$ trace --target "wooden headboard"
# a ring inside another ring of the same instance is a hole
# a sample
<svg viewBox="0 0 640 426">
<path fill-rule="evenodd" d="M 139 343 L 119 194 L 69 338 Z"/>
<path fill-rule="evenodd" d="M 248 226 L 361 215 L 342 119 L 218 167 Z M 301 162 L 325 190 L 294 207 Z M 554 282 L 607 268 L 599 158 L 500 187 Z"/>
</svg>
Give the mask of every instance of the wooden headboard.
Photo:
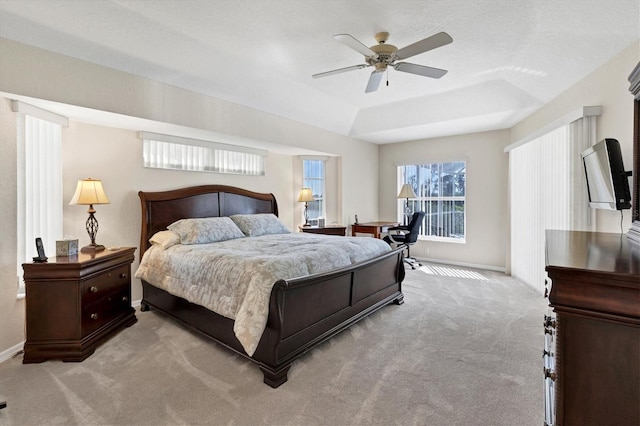
<svg viewBox="0 0 640 426">
<path fill-rule="evenodd" d="M 258 193 L 235 187 L 223 185 L 204 185 L 159 192 L 139 192 L 142 210 L 141 236 L 140 243 L 140 259 L 150 244 L 148 240 L 157 232 L 166 229 L 168 225 L 180 219 L 189 218 L 216 217 L 227 216 L 238 214 L 272 213 L 278 215 L 277 203 L 274 195 L 270 193 Z"/>
</svg>

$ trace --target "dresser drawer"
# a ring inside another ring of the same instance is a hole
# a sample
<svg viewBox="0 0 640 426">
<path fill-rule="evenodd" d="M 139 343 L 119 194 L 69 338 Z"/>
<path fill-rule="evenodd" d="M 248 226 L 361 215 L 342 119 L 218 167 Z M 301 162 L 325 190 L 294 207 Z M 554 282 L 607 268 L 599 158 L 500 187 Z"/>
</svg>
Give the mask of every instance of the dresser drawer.
<svg viewBox="0 0 640 426">
<path fill-rule="evenodd" d="M 114 291 L 103 298 L 101 298 L 90 304 L 84 305 L 82 309 L 81 319 L 82 335 L 85 336 L 97 330 L 117 317 L 127 312 L 131 309 L 130 295 L 130 291 L 129 287 L 123 287 Z"/>
<path fill-rule="evenodd" d="M 108 295 L 121 288 L 129 286 L 130 282 L 130 265 L 123 265 L 122 266 L 115 268 L 88 280 L 87 280 L 82 284 L 81 293 L 82 306 L 85 306 Z"/>
</svg>

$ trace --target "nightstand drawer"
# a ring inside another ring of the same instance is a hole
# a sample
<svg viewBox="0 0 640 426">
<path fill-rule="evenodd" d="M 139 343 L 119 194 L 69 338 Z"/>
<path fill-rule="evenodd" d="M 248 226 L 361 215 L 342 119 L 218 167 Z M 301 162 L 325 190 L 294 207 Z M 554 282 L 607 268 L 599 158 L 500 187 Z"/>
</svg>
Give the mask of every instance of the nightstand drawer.
<svg viewBox="0 0 640 426">
<path fill-rule="evenodd" d="M 131 306 L 130 302 L 129 287 L 124 287 L 102 298 L 97 300 L 93 303 L 83 306 L 82 311 L 81 319 L 82 335 L 87 335 L 98 329 L 120 315 L 127 312 Z"/>
<path fill-rule="evenodd" d="M 129 285 L 130 281 L 130 265 L 123 265 L 86 281 L 82 285 L 82 297 L 81 295 L 82 305 L 84 306 L 104 297 L 112 292 Z"/>
<path fill-rule="evenodd" d="M 23 363 L 37 363 L 52 359 L 60 359 L 66 362 L 80 362 L 92 354 L 97 346 L 124 327 L 130 326 L 136 322 L 135 311 L 131 306 L 131 280 L 130 273 L 135 251 L 135 247 L 123 247 L 91 253 L 80 253 L 76 256 L 51 258 L 45 263 L 23 263 L 26 292 L 26 341 L 24 347 Z"/>
</svg>

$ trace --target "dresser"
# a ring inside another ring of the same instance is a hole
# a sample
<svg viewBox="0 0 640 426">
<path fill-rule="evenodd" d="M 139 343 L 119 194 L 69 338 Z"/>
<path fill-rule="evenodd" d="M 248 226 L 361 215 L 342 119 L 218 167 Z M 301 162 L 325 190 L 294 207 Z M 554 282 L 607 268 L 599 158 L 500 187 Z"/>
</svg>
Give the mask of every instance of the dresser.
<svg viewBox="0 0 640 426">
<path fill-rule="evenodd" d="M 547 404 L 546 425 L 640 425 L 640 245 L 631 244 L 624 234 L 580 232 L 572 231 L 546 231 L 546 268 L 550 281 L 549 304 L 554 312 L 544 320 L 546 342 L 554 342 L 546 348 L 543 355 L 545 359 L 544 371 L 546 384 Z"/>
<path fill-rule="evenodd" d="M 24 347 L 23 363 L 36 363 L 51 359 L 60 359 L 64 361 L 82 361 L 93 353 L 96 347 L 119 330 L 136 322 L 135 312 L 131 305 L 131 264 L 134 259 L 135 248 L 126 248 L 108 249 L 95 254 L 87 254 L 81 253 L 76 256 L 51 258 L 48 262 L 23 264 L 26 293 L 26 341 Z"/>
</svg>

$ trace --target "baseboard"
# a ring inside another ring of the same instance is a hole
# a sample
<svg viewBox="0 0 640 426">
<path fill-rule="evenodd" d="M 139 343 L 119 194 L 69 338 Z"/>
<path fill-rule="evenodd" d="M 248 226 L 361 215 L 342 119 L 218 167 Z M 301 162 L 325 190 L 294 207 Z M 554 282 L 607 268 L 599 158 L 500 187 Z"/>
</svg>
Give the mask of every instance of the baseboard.
<svg viewBox="0 0 640 426">
<path fill-rule="evenodd" d="M 421 258 L 415 257 L 417 260 L 426 262 L 442 264 L 451 265 L 470 268 L 488 270 L 505 273 L 506 269 L 503 267 L 499 267 L 487 265 L 469 263 L 430 258 Z"/>
<path fill-rule="evenodd" d="M 135 308 L 139 307 L 141 304 L 141 299 L 136 300 L 132 301 L 132 307 Z"/>
<path fill-rule="evenodd" d="M 4 362 L 12 358 L 17 354 L 23 350 L 24 345 L 24 341 L 12 347 L 7 349 L 2 352 L 0 352 L 0 363 Z"/>
</svg>

